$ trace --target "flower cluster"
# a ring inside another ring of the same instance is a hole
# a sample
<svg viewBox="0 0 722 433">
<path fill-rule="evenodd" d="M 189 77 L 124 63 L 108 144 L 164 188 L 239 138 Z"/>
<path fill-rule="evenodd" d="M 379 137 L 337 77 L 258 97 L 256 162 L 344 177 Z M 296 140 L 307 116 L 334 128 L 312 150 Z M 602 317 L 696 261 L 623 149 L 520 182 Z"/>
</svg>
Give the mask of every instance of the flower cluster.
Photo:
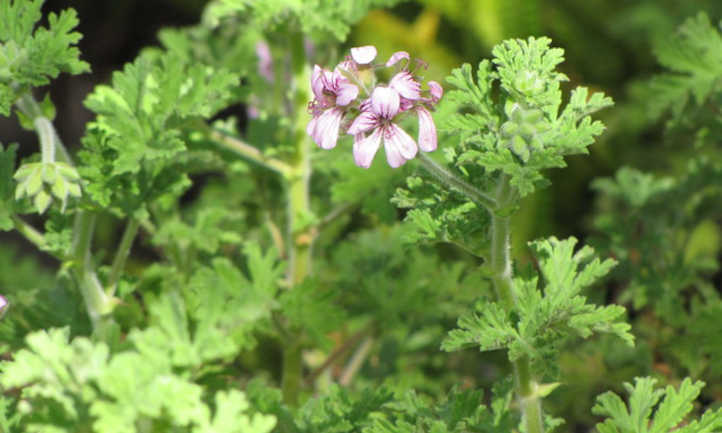
<svg viewBox="0 0 722 433">
<path fill-rule="evenodd" d="M 421 81 L 414 71 L 409 70 L 410 55 L 402 51 L 394 53 L 385 64 L 373 64 L 378 52 L 373 46 L 351 48 L 351 54 L 331 71 L 315 65 L 311 81 L 314 99 L 309 105 L 309 110 L 313 117 L 307 127 L 307 132 L 322 149 L 330 149 L 335 147 L 341 130 L 354 137 L 353 152 L 355 163 L 361 167 L 368 169 L 382 141 L 384 146 L 388 163 L 394 169 L 416 156 L 419 148 L 427 153 L 437 148 L 437 131 L 430 112 L 443 95 L 443 88 L 434 81 L 427 81 L 428 91 L 422 91 Z M 399 126 L 400 119 L 409 114 L 416 114 L 418 121 L 418 140 L 416 141 Z M 375 70 L 402 65 L 388 83 L 378 83 Z"/>
</svg>

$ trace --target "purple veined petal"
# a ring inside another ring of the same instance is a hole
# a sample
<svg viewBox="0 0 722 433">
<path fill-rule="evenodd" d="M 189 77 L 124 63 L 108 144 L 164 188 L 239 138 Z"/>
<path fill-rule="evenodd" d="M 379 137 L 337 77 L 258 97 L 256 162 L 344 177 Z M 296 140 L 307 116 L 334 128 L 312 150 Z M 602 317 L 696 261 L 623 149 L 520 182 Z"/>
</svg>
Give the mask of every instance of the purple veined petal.
<svg viewBox="0 0 722 433">
<path fill-rule="evenodd" d="M 313 136 L 315 142 L 322 148 L 327 150 L 335 147 L 338 137 L 341 120 L 344 113 L 342 109 L 336 107 L 326 110 L 318 117 Z"/>
<path fill-rule="evenodd" d="M 425 107 L 419 107 L 417 110 L 419 124 L 418 145 L 421 150 L 425 152 L 430 152 L 436 150 L 437 146 L 437 134 L 436 127 L 430 112 Z"/>
<path fill-rule="evenodd" d="M 377 52 L 377 48 L 371 45 L 356 47 L 350 49 L 352 59 L 357 63 L 361 65 L 365 65 L 370 63 L 376 58 Z"/>
<path fill-rule="evenodd" d="M 364 133 L 372 129 L 377 127 L 379 124 L 379 120 L 378 116 L 374 113 L 369 111 L 365 111 L 360 113 L 352 123 L 349 128 L 347 133 L 353 135 Z"/>
<path fill-rule="evenodd" d="M 428 81 L 428 85 L 430 92 L 432 100 L 435 103 L 439 101 L 443 95 L 443 89 L 439 83 L 435 81 Z"/>
<path fill-rule="evenodd" d="M 6 311 L 7 308 L 9 304 L 8 300 L 4 297 L 5 296 L 0 295 L 0 317 L 2 317 Z"/>
<path fill-rule="evenodd" d="M 389 59 L 384 66 L 388 67 L 392 66 L 398 62 L 403 59 L 409 60 L 410 56 L 407 52 L 403 51 L 400 51 L 393 53 Z"/>
<path fill-rule="evenodd" d="M 386 136 L 386 130 L 384 133 L 384 147 L 388 164 L 393 168 L 397 168 L 404 164 L 406 160 L 401 154 L 398 148 L 394 144 L 394 143 L 388 140 Z"/>
<path fill-rule="evenodd" d="M 314 65 L 314 69 L 312 74 L 311 83 L 312 90 L 316 98 L 320 100 L 323 98 L 324 83 L 323 79 L 324 75 L 323 69 L 318 65 Z"/>
<path fill-rule="evenodd" d="M 420 99 L 421 96 L 420 91 L 421 86 L 408 71 L 401 71 L 394 76 L 389 83 L 389 87 L 395 90 L 403 97 L 407 99 L 414 100 Z"/>
<path fill-rule="evenodd" d="M 389 146 L 394 147 L 405 160 L 413 159 L 416 155 L 418 151 L 417 144 L 410 135 L 394 123 L 391 123 L 386 127 L 384 136 L 385 146 L 388 152 Z"/>
<path fill-rule="evenodd" d="M 357 86 L 353 84 L 346 82 L 341 82 L 338 87 L 336 94 L 337 94 L 336 101 L 337 105 L 344 106 L 348 105 L 351 102 L 358 96 L 359 90 Z"/>
<path fill-rule="evenodd" d="M 382 131 L 381 128 L 377 128 L 369 136 L 364 138 L 363 134 L 357 134 L 354 138 L 353 150 L 354 160 L 357 166 L 367 169 L 369 168 L 379 147 L 382 135 Z"/>
<path fill-rule="evenodd" d="M 400 97 L 397 91 L 388 87 L 377 87 L 372 91 L 371 101 L 372 111 L 376 114 L 384 118 L 389 119 L 393 118 L 398 113 L 400 105 Z"/>
</svg>

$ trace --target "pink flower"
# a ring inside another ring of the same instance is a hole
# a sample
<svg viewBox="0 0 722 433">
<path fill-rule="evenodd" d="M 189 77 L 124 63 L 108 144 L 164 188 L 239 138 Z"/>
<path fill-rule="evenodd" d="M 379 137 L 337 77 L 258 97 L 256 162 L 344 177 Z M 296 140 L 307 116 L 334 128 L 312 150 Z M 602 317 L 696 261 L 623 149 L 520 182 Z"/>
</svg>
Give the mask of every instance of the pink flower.
<svg viewBox="0 0 722 433">
<path fill-rule="evenodd" d="M 389 87 L 395 89 L 402 97 L 412 101 L 420 99 L 421 95 L 420 91 L 421 87 L 419 84 L 408 71 L 401 71 L 393 76 L 389 83 Z"/>
<path fill-rule="evenodd" d="M 395 65 L 398 62 L 404 59 L 408 61 L 410 59 L 410 55 L 407 52 L 403 51 L 399 51 L 392 54 L 392 55 L 386 63 L 385 66 L 388 67 Z"/>
<path fill-rule="evenodd" d="M 335 147 L 338 138 L 339 130 L 345 111 L 342 107 L 349 105 L 358 96 L 359 90 L 357 86 L 353 84 L 337 69 L 332 72 L 323 69 L 316 64 L 312 75 L 311 86 L 315 97 L 310 106 L 313 117 L 307 126 L 306 131 L 321 148 L 328 149 Z"/>
<path fill-rule="evenodd" d="M 408 160 L 414 158 L 418 150 L 415 142 L 407 133 L 391 120 L 400 112 L 401 98 L 398 91 L 390 87 L 376 87 L 371 96 L 371 102 L 366 111 L 362 111 L 348 129 L 348 134 L 354 135 L 353 153 L 356 164 L 361 167 L 369 168 L 382 140 L 383 141 L 388 163 L 391 167 L 396 168 L 402 165 Z M 370 135 L 364 136 L 367 131 L 372 131 Z"/>
<path fill-rule="evenodd" d="M 258 60 L 258 71 L 261 76 L 269 82 L 273 82 L 274 76 L 272 58 L 270 47 L 267 42 L 260 40 L 262 41 L 257 42 L 255 47 Z"/>
<path fill-rule="evenodd" d="M 443 95 L 443 89 L 439 83 L 435 81 L 428 81 L 428 86 L 430 90 L 431 99 L 433 103 L 437 103 L 441 98 Z"/>
<path fill-rule="evenodd" d="M 9 303 L 5 297 L 1 295 L 0 296 L 0 317 L 2 317 L 5 313 L 9 304 Z"/>
<path fill-rule="evenodd" d="M 423 152 L 430 152 L 436 150 L 437 146 L 437 134 L 435 124 L 430 112 L 424 106 L 419 106 L 416 110 L 419 122 L 418 141 L 419 147 Z"/>
</svg>

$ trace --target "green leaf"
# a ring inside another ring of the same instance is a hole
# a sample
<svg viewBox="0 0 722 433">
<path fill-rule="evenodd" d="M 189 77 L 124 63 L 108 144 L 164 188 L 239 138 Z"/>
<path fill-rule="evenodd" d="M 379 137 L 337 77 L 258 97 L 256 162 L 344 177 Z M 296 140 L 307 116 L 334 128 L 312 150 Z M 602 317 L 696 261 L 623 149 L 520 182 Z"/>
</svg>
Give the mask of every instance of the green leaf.
<svg viewBox="0 0 722 433">
<path fill-rule="evenodd" d="M 42 16 L 41 11 L 43 0 L 8 0 L 0 3 L 0 115 L 8 116 L 12 104 L 23 94 L 31 88 L 48 84 L 51 78 L 55 78 L 62 72 L 77 74 L 89 71 L 89 64 L 79 59 L 79 51 L 76 46 L 82 35 L 72 30 L 79 24 L 75 11 L 71 9 L 49 14 L 47 27 L 36 26 Z"/>
<path fill-rule="evenodd" d="M 233 88 L 238 85 L 238 76 L 222 69 L 215 69 L 171 53 L 160 54 L 149 50 L 121 71 L 113 73 L 112 86 L 100 85 L 86 98 L 85 105 L 98 115 L 96 120 L 89 125 L 80 157 L 84 164 L 79 170 L 88 183 L 87 192 L 96 203 L 121 214 L 143 213 L 147 205 L 160 198 L 172 203 L 190 183 L 186 173 L 196 162 L 183 139 L 183 128 L 194 119 L 211 117 L 231 100 Z"/>
<path fill-rule="evenodd" d="M 593 250 L 589 247 L 584 247 L 575 252 L 576 238 L 561 240 L 551 238 L 530 243 L 539 264 L 540 273 L 543 278 L 543 291 L 538 288 L 537 277 L 516 278 L 512 287 L 517 304 L 513 312 L 508 312 L 497 302 L 484 302 L 479 304 L 476 311 L 462 315 L 458 322 L 459 329 L 452 330 L 442 344 L 442 349 L 449 351 L 457 350 L 470 346 L 478 346 L 482 351 L 506 348 L 512 361 L 522 356 L 528 356 L 533 360 L 540 361 L 557 352 L 561 342 L 577 337 L 588 338 L 594 333 L 606 332 L 615 334 L 629 344 L 633 345 L 634 337 L 629 333 L 630 325 L 619 321 L 625 311 L 623 307 L 614 305 L 600 307 L 588 303 L 585 297 L 581 295 L 582 291 L 606 275 L 616 263 L 610 259 L 601 261 L 593 256 Z"/>
<path fill-rule="evenodd" d="M 13 175 L 18 145 L 14 144 L 4 147 L 0 142 L 0 230 L 4 231 L 11 230 L 14 226 L 11 217 L 14 212 L 14 186 Z"/>
<path fill-rule="evenodd" d="M 673 431 L 682 431 L 686 433 L 707 432 L 719 431 L 722 426 L 722 411 L 707 410 L 700 420 L 693 420 L 685 422 L 693 408 L 693 403 L 705 384 L 700 381 L 693 383 L 690 378 L 686 378 L 677 389 L 669 385 L 664 389 L 655 388 L 656 379 L 648 378 L 635 378 L 635 385 L 625 383 L 625 388 L 629 396 L 628 408 L 619 396 L 611 392 L 598 396 L 596 404 L 592 409 L 592 413 L 608 417 L 601 423 L 597 424 L 597 429 L 602 433 L 659 433 Z M 679 427 L 683 421 L 685 425 Z"/>
</svg>

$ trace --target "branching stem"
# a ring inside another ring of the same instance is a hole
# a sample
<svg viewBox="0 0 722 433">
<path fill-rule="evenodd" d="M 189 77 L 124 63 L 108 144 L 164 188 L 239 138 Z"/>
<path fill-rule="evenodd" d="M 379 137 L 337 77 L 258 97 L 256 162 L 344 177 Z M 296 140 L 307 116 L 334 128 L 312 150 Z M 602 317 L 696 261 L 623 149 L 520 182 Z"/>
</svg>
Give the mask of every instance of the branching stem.
<svg viewBox="0 0 722 433">
<path fill-rule="evenodd" d="M 437 180 L 449 188 L 461 192 L 478 205 L 491 212 L 497 207 L 496 199 L 481 191 L 472 185 L 469 184 L 436 162 L 424 153 L 420 151 L 417 157 L 430 174 L 434 176 Z"/>
<path fill-rule="evenodd" d="M 510 312 L 515 306 L 517 301 L 514 296 L 512 288 L 512 263 L 510 253 L 510 216 L 491 211 L 491 241 L 490 264 L 494 289 L 497 297 L 507 311 Z M 544 433 L 541 400 L 535 393 L 535 382 L 531 374 L 529 357 L 524 356 L 513 362 L 517 395 L 527 433 Z M 497 188 L 495 201 L 503 208 L 509 201 L 514 199 L 513 190 L 506 175 L 501 175 Z"/>
</svg>

